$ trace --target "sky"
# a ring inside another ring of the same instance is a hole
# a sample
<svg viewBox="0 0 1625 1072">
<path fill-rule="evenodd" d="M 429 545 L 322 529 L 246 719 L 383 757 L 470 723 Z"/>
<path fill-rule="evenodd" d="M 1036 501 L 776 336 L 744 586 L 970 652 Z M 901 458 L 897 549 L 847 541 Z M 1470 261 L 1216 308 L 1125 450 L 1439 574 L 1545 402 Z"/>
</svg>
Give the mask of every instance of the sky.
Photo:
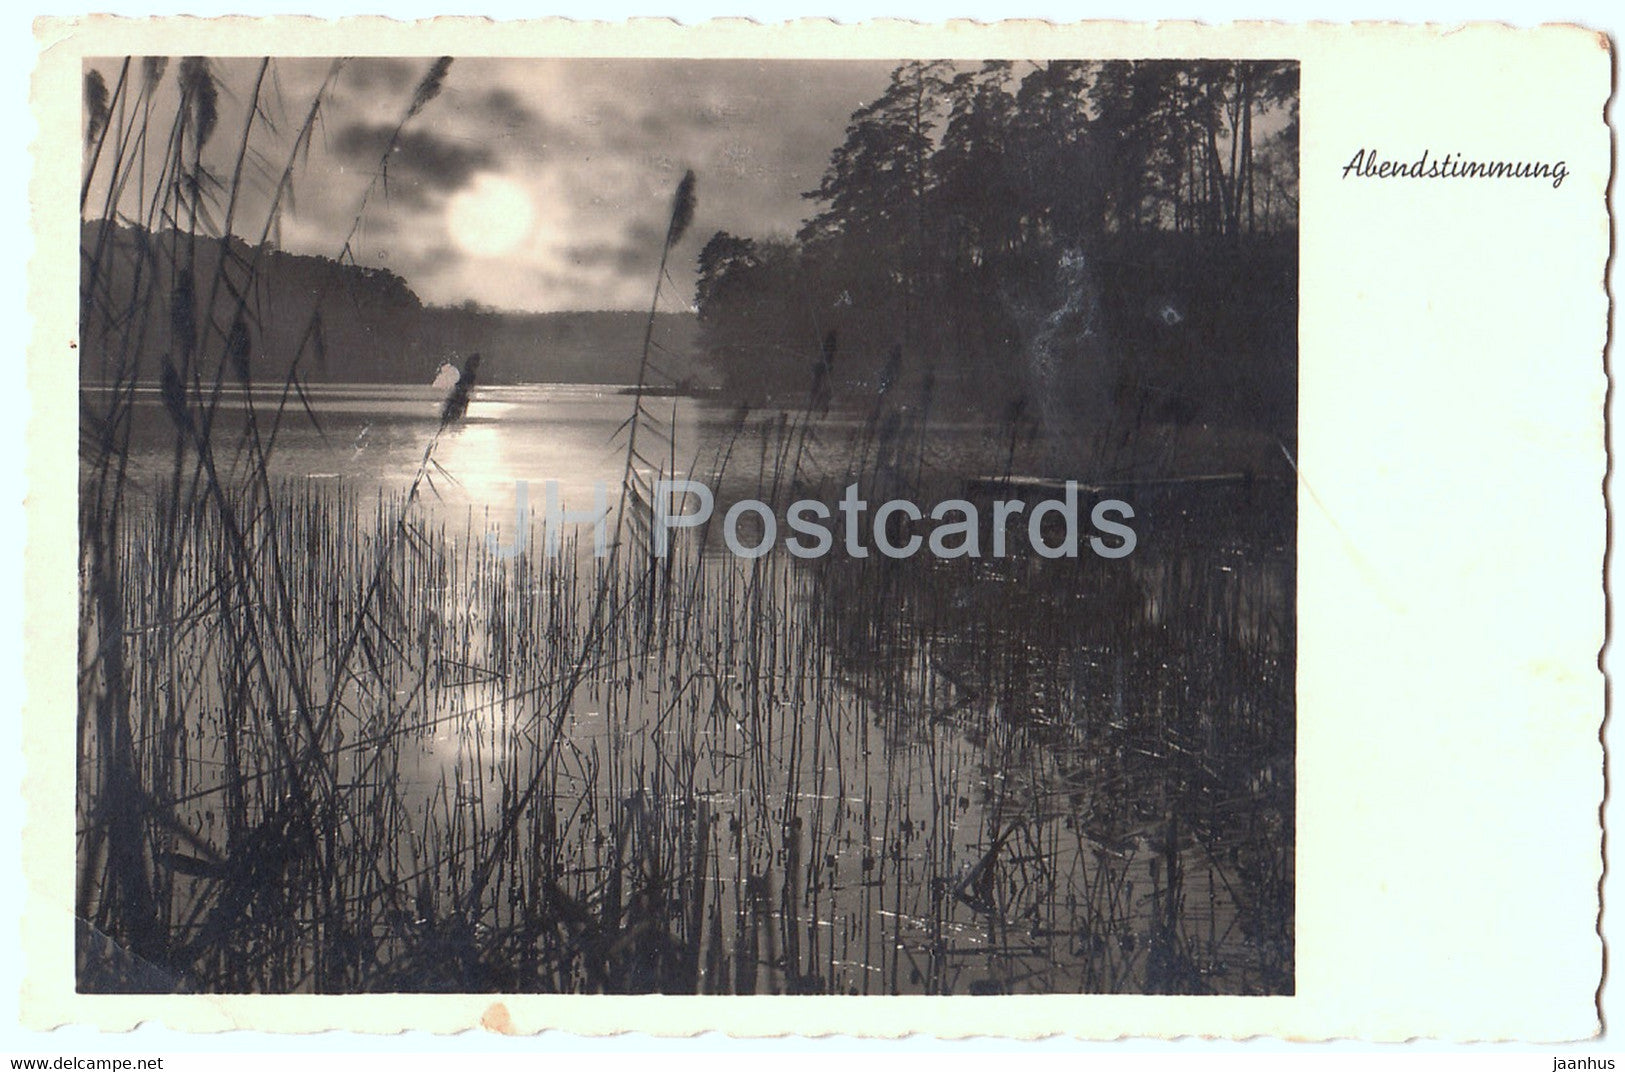
<svg viewBox="0 0 1625 1072">
<path fill-rule="evenodd" d="M 693 225 L 670 259 L 662 309 L 683 309 L 692 300 L 695 258 L 707 239 L 718 230 L 759 238 L 791 235 L 817 205 L 800 195 L 816 187 L 852 113 L 885 89 L 892 61 L 815 61 L 575 59 L 570 60 L 454 59 L 439 96 L 409 120 L 380 174 L 385 147 L 435 58 L 351 58 L 333 75 L 309 151 L 294 171 L 294 194 L 279 223 L 282 249 L 337 257 L 359 215 L 350 246 L 357 263 L 394 270 L 427 304 L 477 303 L 507 310 L 648 309 L 674 192 L 686 168 L 697 173 L 697 207 Z M 275 59 L 259 94 L 263 119 L 256 122 L 233 230 L 253 240 L 264 229 L 270 198 L 312 101 L 334 67 L 331 59 Z M 231 176 L 260 60 L 243 58 L 211 59 L 222 86 L 217 130 L 204 149 L 204 165 L 217 176 Z M 178 97 L 176 61 L 170 63 L 154 101 L 154 133 L 167 135 Z M 122 59 L 89 61 L 113 90 Z M 89 215 L 98 215 L 107 190 L 93 178 Z M 120 209 L 133 217 L 135 190 L 127 188 Z M 154 136 L 147 151 L 152 161 L 162 152 L 162 136 Z"/>
</svg>

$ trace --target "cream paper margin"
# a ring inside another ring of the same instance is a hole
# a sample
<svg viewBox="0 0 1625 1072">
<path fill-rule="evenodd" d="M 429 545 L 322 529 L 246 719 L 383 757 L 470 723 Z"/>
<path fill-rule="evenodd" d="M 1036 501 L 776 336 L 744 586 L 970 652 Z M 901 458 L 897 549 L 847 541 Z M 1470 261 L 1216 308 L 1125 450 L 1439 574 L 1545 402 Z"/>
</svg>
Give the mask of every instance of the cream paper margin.
<svg viewBox="0 0 1625 1072">
<path fill-rule="evenodd" d="M 79 1022 L 116 1030 L 155 1020 L 179 1030 L 540 1031 L 899 1036 L 1182 1036 L 1556 1041 L 1594 1035 L 1603 954 L 1598 927 L 1601 838 L 1605 509 L 1603 413 L 1607 301 L 1610 51 L 1606 36 L 1577 28 L 1230 25 L 805 23 L 541 22 L 90 18 L 38 22 L 31 313 L 26 652 L 23 1023 L 37 1029 Z M 1296 58 L 1302 62 L 1298 755 L 1296 995 L 1291 997 L 732 998 L 563 996 L 92 996 L 73 993 L 74 776 L 77 198 L 82 56 L 187 53 L 1021 58 L 1206 57 Z M 1342 169 L 1360 147 L 1403 161 L 1421 154 L 1565 161 L 1570 174 L 1558 190 L 1546 183 L 1343 179 Z"/>
</svg>

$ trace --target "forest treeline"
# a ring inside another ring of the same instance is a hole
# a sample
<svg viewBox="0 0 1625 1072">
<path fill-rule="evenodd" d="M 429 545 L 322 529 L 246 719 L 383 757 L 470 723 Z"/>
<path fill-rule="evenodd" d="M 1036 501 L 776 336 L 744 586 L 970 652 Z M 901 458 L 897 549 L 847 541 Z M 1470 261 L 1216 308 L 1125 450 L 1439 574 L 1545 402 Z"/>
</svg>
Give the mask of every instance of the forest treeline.
<svg viewBox="0 0 1625 1072">
<path fill-rule="evenodd" d="M 901 389 L 974 408 L 1008 410 L 1039 392 L 1067 392 L 1083 408 L 1109 406 L 1157 419 L 1279 426 L 1293 424 L 1296 354 L 1298 67 L 1294 61 L 1122 61 L 988 62 L 969 70 L 944 62 L 909 62 L 896 68 L 884 93 L 857 110 L 818 187 L 805 194 L 815 208 L 795 236 L 750 238 L 718 231 L 700 253 L 696 299 L 703 346 L 729 393 L 755 400 L 872 395 Z"/>
<path fill-rule="evenodd" d="M 256 382 L 280 386 L 293 367 L 303 382 L 429 384 L 443 361 L 459 364 L 470 352 L 482 353 L 481 380 L 487 383 L 567 382 L 629 384 L 636 381 L 646 313 L 618 310 L 526 313 L 496 310 L 469 301 L 455 306 L 426 305 L 401 277 L 390 271 L 263 247 L 256 249 L 236 236 L 223 239 L 95 221 L 84 224 L 80 251 L 101 267 L 82 281 L 81 377 L 88 383 L 110 378 L 109 356 L 132 350 L 138 354 L 137 375 L 156 380 L 165 355 L 176 352 L 174 337 L 211 316 L 218 326 L 231 323 L 236 309 L 236 288 L 249 291 L 244 327 L 249 371 Z M 692 362 L 696 324 L 692 313 L 660 313 L 657 328 L 666 355 L 662 368 L 677 380 L 704 381 L 705 371 Z M 121 315 L 109 306 L 108 294 L 145 294 L 141 316 Z M 222 259 L 228 285 L 204 291 L 187 280 L 213 278 Z"/>
</svg>

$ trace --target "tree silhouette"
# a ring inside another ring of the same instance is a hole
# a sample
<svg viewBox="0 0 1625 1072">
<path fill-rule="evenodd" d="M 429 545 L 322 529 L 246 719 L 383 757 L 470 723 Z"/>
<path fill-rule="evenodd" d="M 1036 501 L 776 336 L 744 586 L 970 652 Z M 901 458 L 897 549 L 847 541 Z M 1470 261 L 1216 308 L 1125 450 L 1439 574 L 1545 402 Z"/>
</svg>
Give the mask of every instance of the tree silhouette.
<svg viewBox="0 0 1625 1072">
<path fill-rule="evenodd" d="M 1011 370 L 1026 367 L 1042 320 L 1080 297 L 1067 291 L 1082 279 L 1099 292 L 1077 307 L 1098 310 L 1087 346 L 1043 335 L 1052 352 L 1105 367 L 1119 405 L 1143 407 L 1135 392 L 1224 394 L 1228 370 L 1203 365 L 1281 364 L 1292 334 L 1273 323 L 1291 311 L 1270 288 L 1295 279 L 1298 65 L 1283 61 L 1060 60 L 1040 63 L 994 60 L 975 65 L 914 61 L 897 66 L 882 94 L 856 110 L 816 189 L 804 194 L 815 208 L 792 242 L 766 244 L 718 233 L 701 253 L 696 297 L 705 345 L 730 387 L 745 394 L 804 393 L 816 366 L 819 341 L 832 329 L 843 339 L 843 359 L 823 384 L 835 397 L 869 395 L 883 378 L 895 398 L 885 356 L 901 345 L 910 375 L 975 407 L 1003 409 L 1020 389 Z M 1163 408 L 1186 416 L 1199 408 L 1183 402 Z"/>
</svg>

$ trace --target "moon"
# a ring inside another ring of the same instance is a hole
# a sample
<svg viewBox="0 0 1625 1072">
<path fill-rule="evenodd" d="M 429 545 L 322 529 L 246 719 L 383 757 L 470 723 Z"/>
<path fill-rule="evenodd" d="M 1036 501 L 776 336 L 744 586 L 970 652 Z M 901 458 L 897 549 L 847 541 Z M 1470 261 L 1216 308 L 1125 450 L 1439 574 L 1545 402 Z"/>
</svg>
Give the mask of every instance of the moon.
<svg viewBox="0 0 1625 1072">
<path fill-rule="evenodd" d="M 529 237 L 535 222 L 535 204 L 526 189 L 512 179 L 493 173 L 482 173 L 451 197 L 447 206 L 447 228 L 452 242 L 464 253 L 478 257 L 498 257 L 514 251 Z"/>
</svg>

